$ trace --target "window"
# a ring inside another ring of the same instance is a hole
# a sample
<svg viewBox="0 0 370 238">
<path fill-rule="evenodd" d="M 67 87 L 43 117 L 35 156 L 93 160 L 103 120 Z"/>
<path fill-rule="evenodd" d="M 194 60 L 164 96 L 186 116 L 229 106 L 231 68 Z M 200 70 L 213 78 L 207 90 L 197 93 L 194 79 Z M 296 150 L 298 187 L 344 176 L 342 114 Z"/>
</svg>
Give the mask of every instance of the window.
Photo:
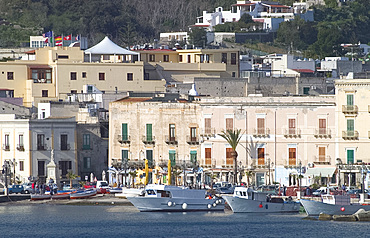
<svg viewBox="0 0 370 238">
<path fill-rule="evenodd" d="M 34 83 L 52 83 L 51 73 L 51 69 L 32 69 L 31 72 L 31 79 L 35 80 L 34 81 Z"/>
<path fill-rule="evenodd" d="M 222 56 L 221 63 L 223 63 L 227 64 L 227 53 L 222 53 Z"/>
<path fill-rule="evenodd" d="M 153 150 L 146 150 L 146 159 L 148 160 L 148 164 L 151 168 L 153 165 Z"/>
<path fill-rule="evenodd" d="M 87 91 L 88 93 L 92 93 L 93 91 L 93 86 L 89 85 L 87 87 Z"/>
<path fill-rule="evenodd" d="M 70 161 L 59 161 L 59 168 L 61 171 L 62 178 L 66 178 L 66 176 L 68 172 L 68 170 L 71 170 L 72 168 L 72 162 Z"/>
<path fill-rule="evenodd" d="M 5 134 L 4 146 L 4 150 L 9 151 L 10 149 L 9 138 L 9 134 Z"/>
<path fill-rule="evenodd" d="M 191 55 L 187 55 L 187 63 L 191 63 Z"/>
<path fill-rule="evenodd" d="M 210 148 L 205 148 L 205 164 L 209 166 L 211 165 L 211 163 L 212 149 Z"/>
<path fill-rule="evenodd" d="M 45 135 L 43 134 L 37 134 L 37 150 L 46 150 L 45 141 Z"/>
<path fill-rule="evenodd" d="M 169 55 L 163 55 L 163 61 L 165 62 L 169 62 Z"/>
<path fill-rule="evenodd" d="M 197 151 L 190 151 L 190 161 L 192 164 L 196 164 L 197 162 Z"/>
<path fill-rule="evenodd" d="M 71 94 L 77 94 L 77 90 L 71 90 Z"/>
<path fill-rule="evenodd" d="M 197 136 L 196 127 L 191 127 L 190 129 L 190 133 L 191 141 L 193 142 L 197 141 Z"/>
<path fill-rule="evenodd" d="M 183 56 L 181 55 L 179 55 L 179 62 L 183 62 Z"/>
<path fill-rule="evenodd" d="M 77 80 L 77 73 L 75 72 L 70 72 L 70 80 Z"/>
<path fill-rule="evenodd" d="M 308 87 L 303 87 L 303 93 L 304 95 L 308 95 L 309 93 L 310 88 Z"/>
<path fill-rule="evenodd" d="M 347 119 L 347 135 L 350 136 L 354 136 L 354 119 Z"/>
<path fill-rule="evenodd" d="M 289 130 L 289 134 L 292 135 L 296 134 L 296 126 L 295 119 L 288 119 Z"/>
<path fill-rule="evenodd" d="M 155 62 L 155 55 L 154 54 L 150 54 L 149 57 L 149 62 Z"/>
<path fill-rule="evenodd" d="M 68 137 L 68 135 L 64 134 L 62 134 L 61 137 L 61 150 L 69 150 Z"/>
<path fill-rule="evenodd" d="M 123 141 L 127 141 L 128 139 L 128 124 L 126 123 L 122 123 L 122 139 Z"/>
<path fill-rule="evenodd" d="M 149 73 L 144 73 L 144 80 L 149 80 Z"/>
<path fill-rule="evenodd" d="M 129 151 L 127 150 L 122 150 L 121 156 L 123 157 L 121 158 L 123 162 L 129 159 L 129 156 L 128 158 Z"/>
<path fill-rule="evenodd" d="M 265 118 L 257 118 L 257 134 L 265 134 Z"/>
<path fill-rule="evenodd" d="M 60 59 L 69 59 L 69 56 L 67 55 L 57 55 L 57 58 Z"/>
<path fill-rule="evenodd" d="M 258 165 L 265 165 L 265 148 L 259 148 L 257 149 L 258 159 Z"/>
<path fill-rule="evenodd" d="M 24 171 L 24 161 L 19 161 L 19 171 Z"/>
<path fill-rule="evenodd" d="M 236 73 L 234 72 L 232 72 L 232 77 L 236 77 Z"/>
<path fill-rule="evenodd" d="M 176 165 L 176 151 L 174 150 L 170 150 L 169 153 L 169 160 L 171 161 L 171 165 L 173 166 Z"/>
<path fill-rule="evenodd" d="M 226 131 L 229 130 L 233 130 L 233 118 L 226 118 Z"/>
<path fill-rule="evenodd" d="M 14 72 L 7 72 L 7 79 L 10 80 L 14 80 Z"/>
<path fill-rule="evenodd" d="M 83 134 L 83 150 L 89 150 L 90 148 L 90 134 Z"/>
<path fill-rule="evenodd" d="M 237 63 L 237 59 L 236 55 L 238 54 L 234 53 L 231 53 L 231 65 L 236 65 Z"/>
<path fill-rule="evenodd" d="M 169 140 L 171 141 L 175 141 L 175 124 L 170 124 L 169 127 Z"/>
<path fill-rule="evenodd" d="M 347 164 L 353 164 L 354 162 L 354 150 L 352 149 L 347 149 Z"/>
<path fill-rule="evenodd" d="M 42 97 L 48 97 L 48 90 L 42 90 Z"/>
<path fill-rule="evenodd" d="M 86 72 L 82 72 L 82 78 L 86 78 L 87 77 L 87 73 Z"/>
<path fill-rule="evenodd" d="M 319 119 L 319 134 L 321 135 L 325 135 L 326 133 L 326 119 Z"/>
<path fill-rule="evenodd" d="M 133 73 L 127 73 L 127 81 L 133 81 Z"/>
<path fill-rule="evenodd" d="M 38 176 L 42 176 L 41 177 L 45 176 L 45 161 L 38 161 Z"/>
<path fill-rule="evenodd" d="M 296 148 L 289 148 L 289 165 L 296 165 Z"/>
<path fill-rule="evenodd" d="M 24 149 L 24 139 L 23 134 L 19 134 L 18 143 L 17 149 L 21 151 L 25 150 Z"/>
<path fill-rule="evenodd" d="M 205 125 L 205 133 L 207 134 L 211 134 L 211 118 L 206 118 L 204 119 Z"/>
<path fill-rule="evenodd" d="M 152 124 L 146 124 L 146 141 L 150 141 L 149 142 L 153 140 L 152 135 Z"/>
<path fill-rule="evenodd" d="M 99 73 L 99 80 L 105 80 L 105 73 Z"/>
<path fill-rule="evenodd" d="M 354 104 L 354 95 L 352 94 L 347 94 L 347 106 L 353 106 Z"/>
<path fill-rule="evenodd" d="M 326 148 L 324 147 L 319 147 L 319 162 L 325 162 L 326 156 Z"/>
<path fill-rule="evenodd" d="M 84 157 L 83 160 L 84 169 L 90 169 L 91 167 L 91 158 L 89 157 Z"/>
<path fill-rule="evenodd" d="M 103 55 L 103 60 L 110 60 L 110 55 Z"/>
<path fill-rule="evenodd" d="M 233 148 L 226 148 L 226 165 L 233 165 L 232 149 Z"/>
</svg>

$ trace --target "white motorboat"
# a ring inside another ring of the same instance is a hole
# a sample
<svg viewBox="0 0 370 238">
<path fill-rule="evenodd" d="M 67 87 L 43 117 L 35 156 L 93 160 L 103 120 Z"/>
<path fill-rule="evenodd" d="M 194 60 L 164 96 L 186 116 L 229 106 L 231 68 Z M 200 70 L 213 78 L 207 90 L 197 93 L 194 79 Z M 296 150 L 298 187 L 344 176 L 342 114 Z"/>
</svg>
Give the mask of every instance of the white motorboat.
<svg viewBox="0 0 370 238">
<path fill-rule="evenodd" d="M 257 192 L 250 188 L 242 187 L 236 187 L 232 196 L 223 195 L 223 197 L 234 213 L 294 213 L 299 211 L 300 206 L 299 202 L 292 201 L 290 198 L 288 201 L 284 201 L 282 198 L 276 197 L 271 197 L 271 194 L 263 192 Z"/>
<path fill-rule="evenodd" d="M 144 196 L 130 197 L 126 198 L 137 208 L 142 212 L 157 211 L 175 211 L 179 212 L 190 211 L 223 211 L 225 204 L 222 198 L 212 198 L 206 197 L 206 190 L 199 190 L 183 188 L 174 186 L 164 185 L 159 185 L 153 184 L 146 186 Z"/>
<path fill-rule="evenodd" d="M 128 188 L 123 188 L 122 187 L 121 192 L 115 193 L 115 197 L 123 198 L 132 197 L 136 197 L 142 195 L 144 193 L 144 189 Z"/>
<path fill-rule="evenodd" d="M 364 209 L 366 211 L 370 211 L 370 207 L 368 204 L 352 203 L 350 201 L 350 195 L 335 195 L 325 194 L 321 195 L 322 201 L 318 201 L 302 199 L 301 202 L 308 216 L 318 216 L 321 212 L 330 215 L 351 215 L 355 213 L 360 209 Z"/>
</svg>

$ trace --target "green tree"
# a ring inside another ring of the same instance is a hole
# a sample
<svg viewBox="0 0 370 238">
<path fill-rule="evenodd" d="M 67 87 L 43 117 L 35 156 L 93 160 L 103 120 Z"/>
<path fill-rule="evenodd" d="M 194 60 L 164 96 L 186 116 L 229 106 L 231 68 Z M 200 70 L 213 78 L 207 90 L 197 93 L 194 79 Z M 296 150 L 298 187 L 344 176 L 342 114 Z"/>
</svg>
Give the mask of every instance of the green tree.
<svg viewBox="0 0 370 238">
<path fill-rule="evenodd" d="M 232 154 L 234 162 L 234 183 L 237 183 L 237 160 L 238 154 L 236 150 L 242 136 L 241 131 L 241 129 L 236 129 L 238 130 L 230 130 L 222 131 L 221 134 L 217 134 L 226 140 L 228 142 L 232 149 Z"/>
<path fill-rule="evenodd" d="M 253 178 L 254 172 L 250 170 L 249 170 L 245 172 L 245 174 L 247 178 L 247 185 L 248 187 L 252 185 L 251 184 L 250 180 Z"/>
<path fill-rule="evenodd" d="M 70 187 L 72 190 L 73 184 L 74 183 L 72 183 L 74 179 L 75 179 L 79 176 L 75 174 L 74 174 L 72 170 L 69 170 L 66 176 L 68 180 L 69 178 L 70 182 Z"/>
<path fill-rule="evenodd" d="M 134 189 L 135 187 L 135 179 L 137 175 L 137 171 L 135 169 L 134 171 L 130 171 L 129 174 L 130 175 L 132 180 L 132 185 Z"/>
<path fill-rule="evenodd" d="M 190 39 L 190 43 L 197 47 L 204 47 L 206 44 L 207 39 L 206 32 L 203 28 L 198 28 L 198 27 L 196 28 L 192 28 L 192 29 L 189 35 Z"/>
</svg>

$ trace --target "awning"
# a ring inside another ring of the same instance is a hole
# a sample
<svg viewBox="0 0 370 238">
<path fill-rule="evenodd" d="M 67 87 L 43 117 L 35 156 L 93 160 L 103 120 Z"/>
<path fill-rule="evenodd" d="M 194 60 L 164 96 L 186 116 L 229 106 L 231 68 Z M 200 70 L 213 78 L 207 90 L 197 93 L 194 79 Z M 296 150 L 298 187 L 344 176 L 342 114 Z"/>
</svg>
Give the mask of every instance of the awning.
<svg viewBox="0 0 370 238">
<path fill-rule="evenodd" d="M 324 167 L 322 168 L 308 168 L 305 174 L 306 178 L 308 176 L 314 177 L 316 176 L 327 177 L 332 177 L 336 169 L 336 167 Z"/>
</svg>

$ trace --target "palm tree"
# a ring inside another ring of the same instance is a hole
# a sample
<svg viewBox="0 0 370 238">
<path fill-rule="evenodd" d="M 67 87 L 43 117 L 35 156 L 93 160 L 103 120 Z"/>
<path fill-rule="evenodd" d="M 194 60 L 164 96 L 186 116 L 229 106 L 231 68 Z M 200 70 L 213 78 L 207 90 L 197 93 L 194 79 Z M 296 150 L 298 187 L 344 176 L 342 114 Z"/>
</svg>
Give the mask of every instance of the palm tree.
<svg viewBox="0 0 370 238">
<path fill-rule="evenodd" d="M 222 131 L 221 134 L 217 134 L 226 140 L 232 148 L 232 154 L 234 162 L 234 183 L 237 183 L 237 158 L 238 154 L 236 151 L 236 149 L 240 141 L 242 135 L 241 134 L 241 129 L 236 129 L 238 130 L 230 130 Z"/>
<path fill-rule="evenodd" d="M 72 170 L 69 170 L 67 174 L 66 173 L 66 177 L 70 180 L 70 187 L 72 190 L 72 181 L 78 177 L 76 174 L 74 174 Z"/>
<path fill-rule="evenodd" d="M 177 170 L 172 170 L 172 174 L 174 178 L 175 184 L 175 186 L 178 186 L 178 178 L 179 176 L 182 172 L 182 170 L 179 170 L 175 169 Z"/>
<path fill-rule="evenodd" d="M 249 187 L 251 185 L 250 180 L 252 177 L 254 173 L 253 171 L 249 170 L 245 172 L 245 173 L 247 177 L 247 186 Z"/>
<path fill-rule="evenodd" d="M 129 174 L 130 175 L 132 180 L 132 185 L 134 189 L 135 186 L 135 179 L 137 175 L 137 171 L 135 169 L 134 171 L 130 171 Z"/>
</svg>

